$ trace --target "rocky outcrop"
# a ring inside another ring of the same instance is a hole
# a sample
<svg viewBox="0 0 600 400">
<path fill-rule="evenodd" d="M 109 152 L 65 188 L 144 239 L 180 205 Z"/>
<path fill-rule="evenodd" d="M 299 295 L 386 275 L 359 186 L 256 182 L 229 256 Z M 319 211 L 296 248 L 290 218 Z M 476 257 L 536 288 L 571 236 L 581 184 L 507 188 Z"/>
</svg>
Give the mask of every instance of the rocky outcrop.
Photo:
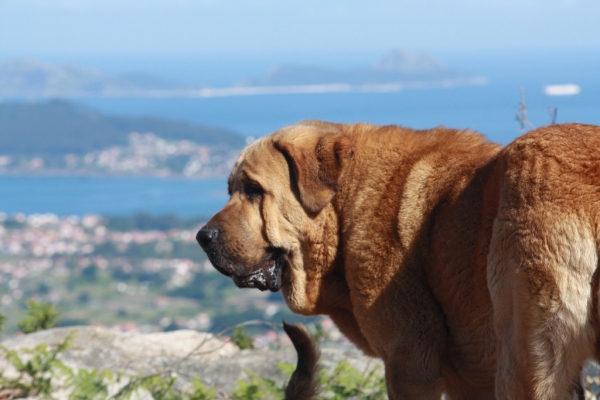
<svg viewBox="0 0 600 400">
<path fill-rule="evenodd" d="M 200 377 L 207 385 L 229 392 L 239 380 L 247 378 L 249 372 L 283 383 L 286 378 L 276 365 L 280 362 L 296 364 L 296 353 L 291 345 L 284 345 L 278 350 L 240 350 L 232 344 L 210 334 L 189 330 L 181 330 L 172 332 L 144 334 L 118 333 L 99 328 L 83 326 L 81 327 L 57 328 L 26 335 L 12 337 L 2 341 L 1 345 L 9 349 L 30 349 L 42 343 L 54 346 L 63 342 L 70 332 L 77 331 L 68 349 L 61 353 L 60 358 L 67 366 L 76 369 L 87 368 L 109 369 L 132 375 L 143 375 L 169 371 L 178 375 L 178 385 L 184 385 L 195 377 Z M 362 355 L 352 348 L 333 348 L 327 347 L 322 350 L 321 364 L 326 368 L 331 368 L 341 360 L 346 360 L 360 372 L 381 362 Z M 0 371 L 6 370 L 7 365 L 5 360 L 0 360 Z"/>
</svg>

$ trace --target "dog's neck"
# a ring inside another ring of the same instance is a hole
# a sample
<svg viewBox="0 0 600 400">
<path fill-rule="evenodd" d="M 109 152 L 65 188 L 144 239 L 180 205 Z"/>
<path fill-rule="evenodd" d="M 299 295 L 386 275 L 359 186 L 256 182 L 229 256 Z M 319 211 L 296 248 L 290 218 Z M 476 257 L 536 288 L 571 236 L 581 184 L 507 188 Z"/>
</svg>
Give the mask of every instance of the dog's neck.
<svg viewBox="0 0 600 400">
<path fill-rule="evenodd" d="M 344 276 L 342 255 L 339 240 L 340 234 L 339 230 L 340 226 L 339 213 L 336 209 L 336 200 L 324 208 L 315 219 L 318 223 L 314 225 L 304 233 L 304 239 L 302 244 L 303 264 L 310 268 L 303 268 L 306 272 L 305 309 L 293 311 L 308 315 L 323 314 L 329 314 L 332 309 L 342 308 L 351 311 L 351 306 L 348 289 Z"/>
<path fill-rule="evenodd" d="M 307 269 L 304 308 L 298 309 L 292 309 L 292 311 L 307 315 L 328 315 L 344 335 L 366 354 L 372 356 L 377 356 L 362 333 L 355 316 L 347 280 L 345 274 L 342 243 L 340 239 L 342 235 L 341 231 L 343 215 L 340 202 L 335 198 L 318 216 L 322 220 L 317 229 L 307 233 L 307 239 L 305 243 L 303 262 L 311 267 Z"/>
</svg>

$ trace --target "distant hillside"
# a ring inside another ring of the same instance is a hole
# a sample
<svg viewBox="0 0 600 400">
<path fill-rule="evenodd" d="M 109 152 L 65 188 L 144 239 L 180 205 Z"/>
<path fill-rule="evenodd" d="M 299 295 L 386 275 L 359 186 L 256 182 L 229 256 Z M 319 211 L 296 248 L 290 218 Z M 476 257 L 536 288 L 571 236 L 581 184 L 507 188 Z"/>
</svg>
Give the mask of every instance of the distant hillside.
<svg viewBox="0 0 600 400">
<path fill-rule="evenodd" d="M 182 122 L 178 122 L 160 118 L 146 117 L 129 118 L 104 115 L 94 110 L 61 100 L 38 103 L 0 103 L 0 154 L 19 155 L 82 154 L 112 146 L 122 146 L 128 144 L 128 134 L 135 132 L 145 133 L 150 132 L 164 139 L 171 140 L 189 140 L 196 143 L 212 147 L 216 146 L 239 149 L 245 145 L 244 137 L 232 131 L 210 127 L 197 126 Z"/>
<path fill-rule="evenodd" d="M 66 97 L 89 96 L 140 96 L 155 95 L 169 91 L 182 90 L 184 86 L 170 82 L 161 78 L 140 74 L 118 75 L 109 75 L 100 71 L 75 65 L 55 65 L 35 60 L 14 60 L 0 64 L 0 97 L 11 98 Z"/>
<path fill-rule="evenodd" d="M 217 128 L 200 126 L 158 118 L 148 117 L 129 118 L 104 115 L 88 108 L 60 100 L 39 103 L 0 103 L 0 174 L 50 174 L 170 176 L 207 177 L 221 177 L 227 175 L 237 155 L 246 142 L 244 137 L 232 131 Z"/>
</svg>

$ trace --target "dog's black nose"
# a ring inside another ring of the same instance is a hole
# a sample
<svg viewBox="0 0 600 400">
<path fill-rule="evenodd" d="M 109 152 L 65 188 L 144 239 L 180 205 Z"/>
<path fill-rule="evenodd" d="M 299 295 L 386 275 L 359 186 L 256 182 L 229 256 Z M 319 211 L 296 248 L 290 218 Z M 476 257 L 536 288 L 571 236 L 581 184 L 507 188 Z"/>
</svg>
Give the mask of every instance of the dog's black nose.
<svg viewBox="0 0 600 400">
<path fill-rule="evenodd" d="M 218 229 L 214 227 L 206 225 L 200 230 L 198 232 L 196 236 L 196 239 L 200 245 L 204 248 L 204 247 L 209 245 L 211 241 L 217 237 L 218 235 Z"/>
</svg>

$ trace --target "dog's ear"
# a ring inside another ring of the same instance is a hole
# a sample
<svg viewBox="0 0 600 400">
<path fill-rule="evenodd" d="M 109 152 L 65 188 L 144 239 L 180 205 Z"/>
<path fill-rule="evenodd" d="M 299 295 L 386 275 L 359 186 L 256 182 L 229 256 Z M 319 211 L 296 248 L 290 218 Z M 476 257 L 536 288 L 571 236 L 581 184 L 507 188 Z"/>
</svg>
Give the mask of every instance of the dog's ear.
<svg viewBox="0 0 600 400">
<path fill-rule="evenodd" d="M 315 213 L 320 211 L 328 204 L 339 189 L 339 186 L 354 152 L 353 144 L 349 138 L 337 129 L 321 129 L 313 127 L 308 127 L 305 131 L 297 135 L 293 134 L 284 136 L 275 142 L 275 147 L 283 153 L 290 165 L 298 190 L 300 200 L 306 210 Z"/>
</svg>

